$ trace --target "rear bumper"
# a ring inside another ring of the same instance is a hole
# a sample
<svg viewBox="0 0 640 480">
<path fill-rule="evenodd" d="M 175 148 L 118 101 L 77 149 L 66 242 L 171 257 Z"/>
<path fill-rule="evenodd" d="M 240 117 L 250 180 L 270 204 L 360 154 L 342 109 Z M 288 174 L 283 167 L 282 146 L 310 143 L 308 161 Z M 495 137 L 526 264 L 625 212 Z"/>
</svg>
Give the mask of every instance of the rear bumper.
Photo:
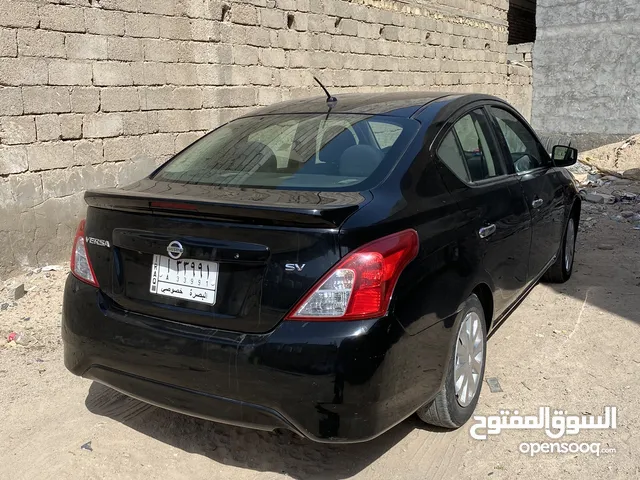
<svg viewBox="0 0 640 480">
<path fill-rule="evenodd" d="M 127 312 L 116 306 L 98 290 L 79 281 L 70 275 L 65 286 L 62 329 L 65 365 L 72 373 L 92 379 L 146 402 L 175 411 L 224 423 L 266 430 L 287 428 L 317 442 L 357 442 L 374 438 L 404 419 L 433 397 L 440 387 L 449 353 L 451 329 L 446 327 L 449 322 L 441 322 L 417 335 L 409 336 L 395 319 L 388 317 L 375 320 L 352 322 L 281 322 L 273 331 L 262 334 L 245 334 L 171 322 Z"/>
</svg>

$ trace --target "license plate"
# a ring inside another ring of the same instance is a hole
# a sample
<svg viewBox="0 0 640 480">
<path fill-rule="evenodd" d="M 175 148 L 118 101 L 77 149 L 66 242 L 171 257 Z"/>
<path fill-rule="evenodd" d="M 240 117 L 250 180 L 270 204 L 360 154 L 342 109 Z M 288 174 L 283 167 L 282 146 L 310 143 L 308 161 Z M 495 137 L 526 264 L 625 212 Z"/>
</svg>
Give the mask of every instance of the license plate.
<svg viewBox="0 0 640 480">
<path fill-rule="evenodd" d="M 154 255 L 151 271 L 150 293 L 213 305 L 215 303 L 218 278 L 218 263 L 214 262 L 188 259 L 175 260 L 165 256 Z"/>
</svg>

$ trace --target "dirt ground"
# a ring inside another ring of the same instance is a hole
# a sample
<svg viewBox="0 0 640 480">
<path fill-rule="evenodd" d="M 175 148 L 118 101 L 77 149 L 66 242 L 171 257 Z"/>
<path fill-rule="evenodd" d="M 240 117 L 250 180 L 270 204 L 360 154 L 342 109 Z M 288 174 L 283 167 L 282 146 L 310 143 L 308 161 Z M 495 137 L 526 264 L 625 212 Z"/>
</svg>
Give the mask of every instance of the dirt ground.
<svg viewBox="0 0 640 480">
<path fill-rule="evenodd" d="M 7 344 L 0 346 L 0 403 L 3 415 L 0 421 L 0 478 L 20 480 L 47 479 L 263 479 L 292 477 L 298 479 L 448 479 L 452 478 L 533 479 L 581 478 L 640 478 L 640 403 L 640 230 L 618 216 L 625 209 L 640 213 L 640 203 L 604 205 L 585 204 L 573 278 L 563 286 L 539 284 L 489 341 L 486 377 L 497 378 L 503 391 L 492 394 L 485 382 L 476 414 L 497 415 L 500 409 L 517 409 L 523 414 L 536 414 L 542 405 L 572 413 L 601 415 L 605 406 L 617 406 L 617 429 L 585 431 L 562 441 L 601 442 L 601 449 L 615 449 L 615 453 L 589 454 L 539 454 L 532 458 L 518 451 L 521 442 L 550 441 L 542 431 L 510 430 L 482 441 L 473 439 L 468 431 L 473 421 L 453 432 L 423 426 L 414 416 L 370 443 L 341 446 L 317 445 L 288 433 L 264 433 L 212 423 L 151 407 L 66 372 L 59 335 L 62 291 L 66 270 L 25 274 L 5 281 L 0 296 L 0 335 L 4 340 L 11 331 L 22 332 L 21 345 Z M 28 294 L 15 303 L 5 300 L 12 294 L 11 285 L 24 282 Z"/>
<path fill-rule="evenodd" d="M 640 135 L 634 135 L 620 142 L 615 143 L 602 146 L 589 151 L 581 152 L 580 157 L 584 162 L 599 168 L 604 171 L 613 172 L 626 178 L 640 180 Z"/>
</svg>

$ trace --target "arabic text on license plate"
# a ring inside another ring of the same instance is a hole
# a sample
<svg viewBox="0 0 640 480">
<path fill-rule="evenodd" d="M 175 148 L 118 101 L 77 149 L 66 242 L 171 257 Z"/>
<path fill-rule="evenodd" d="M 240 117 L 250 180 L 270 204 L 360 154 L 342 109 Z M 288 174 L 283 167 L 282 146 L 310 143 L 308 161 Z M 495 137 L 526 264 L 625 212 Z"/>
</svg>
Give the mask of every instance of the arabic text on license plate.
<svg viewBox="0 0 640 480">
<path fill-rule="evenodd" d="M 151 270 L 150 292 L 156 294 L 214 305 L 215 304 L 218 275 L 218 263 L 214 262 L 188 259 L 175 260 L 161 255 L 154 255 Z"/>
</svg>

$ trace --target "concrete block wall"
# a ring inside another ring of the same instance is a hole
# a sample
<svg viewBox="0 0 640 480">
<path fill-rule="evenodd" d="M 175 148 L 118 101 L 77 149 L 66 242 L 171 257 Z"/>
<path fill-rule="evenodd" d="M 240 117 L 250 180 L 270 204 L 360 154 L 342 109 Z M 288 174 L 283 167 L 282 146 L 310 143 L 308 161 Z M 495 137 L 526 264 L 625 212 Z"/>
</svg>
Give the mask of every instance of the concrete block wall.
<svg viewBox="0 0 640 480">
<path fill-rule="evenodd" d="M 507 45 L 507 60 L 508 64 L 507 73 L 507 89 L 505 98 L 524 115 L 526 119 L 530 120 L 532 113 L 532 106 L 533 86 L 532 81 L 533 43 Z"/>
<path fill-rule="evenodd" d="M 127 184 L 148 174 L 153 168 L 212 128 L 260 105 L 321 93 L 311 78 L 317 74 L 333 92 L 414 89 L 484 92 L 517 99 L 527 94 L 526 74 L 506 65 L 508 0 L 448 0 L 403 2 L 392 0 L 70 0 L 58 1 L 0 0 L 0 251 L 0 273 L 67 259 L 76 225 L 84 214 L 83 192 L 89 188 Z"/>
<path fill-rule="evenodd" d="M 527 66 L 532 67 L 533 56 L 533 52 L 534 42 L 528 42 L 526 43 L 508 45 L 507 50 L 507 59 L 508 63 L 515 63 Z"/>
<path fill-rule="evenodd" d="M 538 0 L 537 21 L 537 37 L 534 49 L 534 107 L 532 116 L 534 127 L 549 135 L 569 136 L 580 149 L 588 149 L 623 139 L 640 132 L 640 103 L 638 99 L 640 88 L 637 53 L 640 48 L 640 2 L 636 0 Z"/>
<path fill-rule="evenodd" d="M 506 93 L 502 96 L 511 103 L 527 120 L 531 120 L 532 110 L 532 98 L 533 94 L 532 73 L 531 67 L 526 65 L 513 64 L 509 64 L 507 70 L 507 82 Z"/>
</svg>

